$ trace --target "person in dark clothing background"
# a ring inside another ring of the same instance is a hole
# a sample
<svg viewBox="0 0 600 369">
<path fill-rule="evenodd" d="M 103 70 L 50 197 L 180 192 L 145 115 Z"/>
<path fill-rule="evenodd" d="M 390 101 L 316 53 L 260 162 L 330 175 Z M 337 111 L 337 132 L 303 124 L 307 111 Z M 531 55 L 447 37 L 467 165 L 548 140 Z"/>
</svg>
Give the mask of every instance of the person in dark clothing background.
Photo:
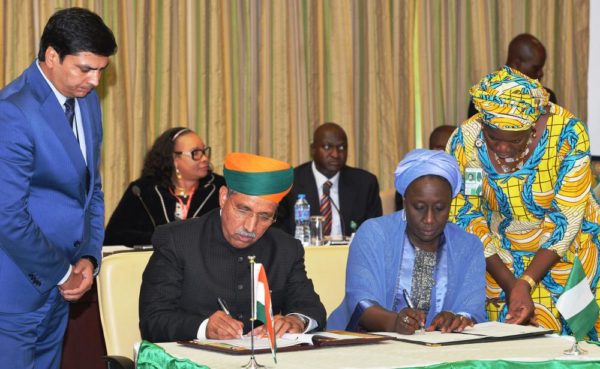
<svg viewBox="0 0 600 369">
<path fill-rule="evenodd" d="M 530 34 L 525 33 L 517 35 L 509 44 L 506 65 L 517 70 L 533 79 L 541 80 L 544 74 L 543 69 L 546 59 L 546 51 L 544 45 L 534 36 Z M 550 95 L 549 99 L 552 103 L 557 104 L 557 99 L 555 93 L 545 85 L 544 87 Z M 467 118 L 472 116 L 478 112 L 470 99 Z"/>
<path fill-rule="evenodd" d="M 107 226 L 104 242 L 105 245 L 149 245 L 156 226 L 176 221 L 200 216 L 218 207 L 218 189 L 225 184 L 224 178 L 211 170 L 210 161 L 211 150 L 195 132 L 185 127 L 175 127 L 167 130 L 157 138 L 152 147 L 146 155 L 141 177 L 130 184 L 112 215 Z"/>
</svg>

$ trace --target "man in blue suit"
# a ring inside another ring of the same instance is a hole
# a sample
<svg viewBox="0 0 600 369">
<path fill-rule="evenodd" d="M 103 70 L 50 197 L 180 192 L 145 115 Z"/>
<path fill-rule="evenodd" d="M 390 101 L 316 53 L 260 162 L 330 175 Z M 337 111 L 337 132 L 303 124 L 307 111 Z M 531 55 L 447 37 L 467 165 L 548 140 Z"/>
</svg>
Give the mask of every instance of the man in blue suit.
<svg viewBox="0 0 600 369">
<path fill-rule="evenodd" d="M 38 57 L 24 73 L 0 91 L 0 211 L 0 368 L 59 368 L 63 336 L 68 321 L 68 302 L 77 300 L 90 288 L 101 259 L 101 246 L 103 238 L 104 204 L 99 171 L 102 130 L 99 98 L 94 90 L 117 47 L 113 34 L 98 15 L 82 8 L 69 8 L 56 12 L 48 21 L 41 38 Z"/>
</svg>

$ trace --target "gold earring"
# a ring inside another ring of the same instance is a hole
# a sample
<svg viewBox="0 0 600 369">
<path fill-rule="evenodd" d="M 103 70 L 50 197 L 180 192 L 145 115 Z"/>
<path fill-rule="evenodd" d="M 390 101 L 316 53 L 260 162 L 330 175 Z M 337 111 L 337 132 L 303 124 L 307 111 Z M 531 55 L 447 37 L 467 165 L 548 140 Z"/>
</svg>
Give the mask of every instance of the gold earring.
<svg viewBox="0 0 600 369">
<path fill-rule="evenodd" d="M 177 179 L 181 180 L 182 177 L 180 172 L 176 166 L 176 175 Z"/>
</svg>

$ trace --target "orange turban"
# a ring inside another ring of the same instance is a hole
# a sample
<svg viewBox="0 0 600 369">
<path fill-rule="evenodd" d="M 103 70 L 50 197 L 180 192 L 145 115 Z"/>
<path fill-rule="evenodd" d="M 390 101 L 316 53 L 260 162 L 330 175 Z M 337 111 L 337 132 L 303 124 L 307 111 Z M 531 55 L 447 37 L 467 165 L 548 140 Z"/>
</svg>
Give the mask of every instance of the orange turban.
<svg viewBox="0 0 600 369">
<path fill-rule="evenodd" d="M 237 192 L 247 195 L 260 197 L 273 202 L 279 203 L 283 198 L 291 189 L 293 181 L 293 169 L 290 164 L 270 158 L 246 153 L 230 153 L 225 158 L 224 175 L 228 188 Z"/>
</svg>

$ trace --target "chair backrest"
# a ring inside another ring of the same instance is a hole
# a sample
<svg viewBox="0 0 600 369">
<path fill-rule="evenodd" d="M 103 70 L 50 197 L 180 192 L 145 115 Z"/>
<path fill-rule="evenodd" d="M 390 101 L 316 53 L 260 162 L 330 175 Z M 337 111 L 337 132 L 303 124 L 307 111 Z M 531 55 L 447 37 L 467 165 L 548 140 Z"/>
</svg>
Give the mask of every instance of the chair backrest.
<svg viewBox="0 0 600 369">
<path fill-rule="evenodd" d="M 319 295 L 322 302 L 326 309 L 328 315 L 340 304 L 344 296 L 345 290 L 345 285 L 346 265 L 348 256 L 349 246 L 315 246 L 315 247 L 305 247 L 305 264 L 308 276 L 313 282 L 316 291 Z"/>
<path fill-rule="evenodd" d="M 133 360 L 133 344 L 142 340 L 139 329 L 139 321 L 138 304 L 143 272 L 153 251 L 145 251 L 143 252 L 126 252 L 109 255 L 103 258 L 101 270 L 97 278 L 99 305 L 100 314 L 107 351 L 107 355 L 116 355 L 128 357 Z"/>
<path fill-rule="evenodd" d="M 395 199 L 396 189 L 394 188 L 389 188 L 391 189 L 384 190 L 380 192 L 380 197 L 382 202 L 383 214 L 384 215 L 390 214 L 394 212 L 395 212 Z"/>
</svg>

